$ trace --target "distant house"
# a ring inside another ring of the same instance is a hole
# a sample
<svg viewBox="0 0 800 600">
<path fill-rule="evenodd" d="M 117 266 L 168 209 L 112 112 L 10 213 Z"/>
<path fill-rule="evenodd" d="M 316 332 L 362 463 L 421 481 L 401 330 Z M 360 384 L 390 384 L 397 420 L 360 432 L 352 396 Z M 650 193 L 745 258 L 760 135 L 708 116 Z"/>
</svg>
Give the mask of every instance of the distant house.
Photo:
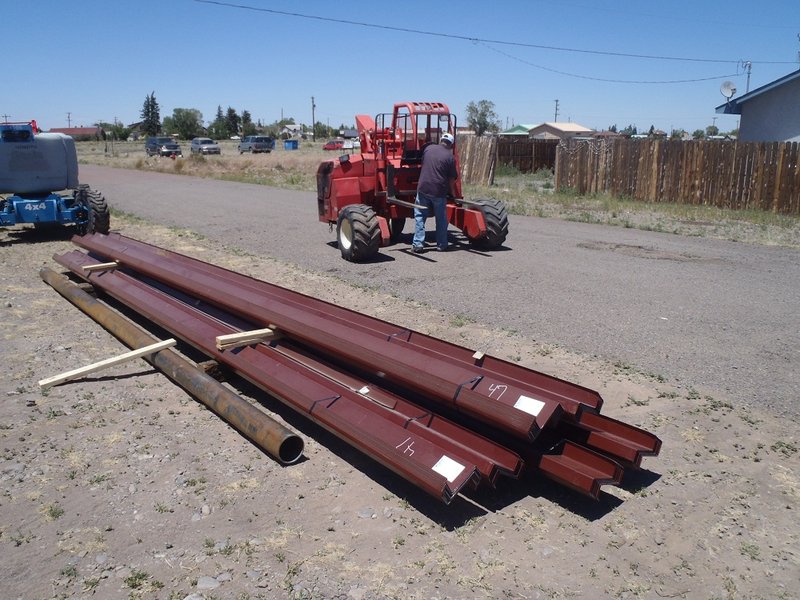
<svg viewBox="0 0 800 600">
<path fill-rule="evenodd" d="M 302 133 L 302 125 L 292 124 L 288 124 L 283 126 L 280 132 L 280 137 L 283 139 L 288 139 L 293 138 L 300 137 Z"/>
<path fill-rule="evenodd" d="M 592 134 L 593 130 L 575 123 L 567 122 L 547 122 L 537 125 L 521 124 L 500 133 L 503 136 L 525 136 L 531 139 L 567 139 L 573 137 L 580 136 L 584 137 Z"/>
<path fill-rule="evenodd" d="M 529 132 L 529 137 L 536 139 L 568 139 L 574 137 L 584 137 L 589 136 L 593 133 L 592 129 L 583 126 L 576 123 L 568 122 L 545 122 L 533 128 Z"/>
<path fill-rule="evenodd" d="M 52 128 L 48 131 L 51 133 L 61 133 L 69 136 L 78 141 L 97 141 L 103 139 L 107 136 L 101 127 L 71 127 L 69 128 Z"/>
<path fill-rule="evenodd" d="M 738 139 L 742 141 L 800 142 L 800 69 L 737 98 L 733 98 L 716 108 L 716 113 L 741 115 Z"/>
<path fill-rule="evenodd" d="M 537 126 L 534 124 L 520 124 L 508 129 L 503 131 L 498 135 L 505 136 L 528 136 L 531 129 L 535 128 Z"/>
</svg>

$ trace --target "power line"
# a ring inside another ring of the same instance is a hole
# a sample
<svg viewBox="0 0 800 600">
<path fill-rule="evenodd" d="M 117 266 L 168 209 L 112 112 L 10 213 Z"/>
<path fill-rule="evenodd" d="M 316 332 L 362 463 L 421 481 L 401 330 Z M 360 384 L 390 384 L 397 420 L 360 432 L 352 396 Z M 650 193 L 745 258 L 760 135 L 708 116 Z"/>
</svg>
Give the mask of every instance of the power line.
<svg viewBox="0 0 800 600">
<path fill-rule="evenodd" d="M 233 8 L 313 20 L 323 21 L 376 29 L 386 30 L 467 41 L 475 43 L 494 44 L 566 52 L 609 56 L 653 60 L 731 64 L 738 64 L 738 60 L 696 58 L 639 54 L 561 47 L 481 38 L 392 26 L 314 15 L 284 11 L 215 0 L 195 0 L 195 2 Z M 751 61 L 763 64 L 795 64 L 790 61 Z"/>
<path fill-rule="evenodd" d="M 705 81 L 729 78 L 738 76 L 738 73 L 707 77 L 690 79 L 672 80 L 630 80 L 603 78 L 576 74 L 558 70 L 530 62 L 485 44 L 480 44 L 486 48 L 511 59 L 539 69 L 565 76 L 582 79 L 610 83 L 635 84 L 669 84 L 688 83 Z"/>
</svg>

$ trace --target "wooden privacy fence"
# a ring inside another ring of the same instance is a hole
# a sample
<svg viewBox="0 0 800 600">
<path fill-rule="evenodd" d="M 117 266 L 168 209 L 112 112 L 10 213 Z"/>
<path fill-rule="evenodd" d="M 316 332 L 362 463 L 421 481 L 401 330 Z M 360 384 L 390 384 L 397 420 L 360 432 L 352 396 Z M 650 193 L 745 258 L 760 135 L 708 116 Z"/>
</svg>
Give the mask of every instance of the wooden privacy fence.
<svg viewBox="0 0 800 600">
<path fill-rule="evenodd" d="M 582 194 L 601 192 L 648 202 L 670 202 L 713 206 L 732 209 L 753 209 L 800 215 L 800 175 L 798 143 L 767 143 L 724 141 L 647 140 L 572 140 L 558 144 L 555 183 L 557 190 L 571 188 Z"/>
<path fill-rule="evenodd" d="M 523 173 L 529 173 L 544 169 L 555 169 L 556 153 L 559 140 L 508 139 L 501 136 L 465 136 L 458 137 L 458 149 L 463 183 L 489 185 L 493 184 L 496 164 L 507 164 L 513 166 Z"/>
<path fill-rule="evenodd" d="M 491 136 L 459 136 L 458 145 L 457 144 L 461 173 L 462 183 L 481 185 L 492 185 L 496 163 L 496 138 Z"/>
<path fill-rule="evenodd" d="M 497 163 L 513 166 L 523 173 L 532 173 L 544 169 L 553 170 L 555 166 L 557 148 L 560 140 L 533 140 L 526 137 L 522 139 L 517 139 L 506 136 L 499 136 L 497 144 Z"/>
</svg>

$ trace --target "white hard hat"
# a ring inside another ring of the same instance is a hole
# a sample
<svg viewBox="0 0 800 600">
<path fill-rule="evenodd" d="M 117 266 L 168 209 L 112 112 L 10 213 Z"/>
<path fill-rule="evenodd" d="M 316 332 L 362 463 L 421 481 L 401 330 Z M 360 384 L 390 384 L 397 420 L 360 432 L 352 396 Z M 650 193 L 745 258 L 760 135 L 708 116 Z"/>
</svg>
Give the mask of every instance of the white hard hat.
<svg viewBox="0 0 800 600">
<path fill-rule="evenodd" d="M 444 133 L 441 137 L 441 141 L 452 145 L 454 141 L 454 138 L 452 134 L 448 133 Z"/>
</svg>

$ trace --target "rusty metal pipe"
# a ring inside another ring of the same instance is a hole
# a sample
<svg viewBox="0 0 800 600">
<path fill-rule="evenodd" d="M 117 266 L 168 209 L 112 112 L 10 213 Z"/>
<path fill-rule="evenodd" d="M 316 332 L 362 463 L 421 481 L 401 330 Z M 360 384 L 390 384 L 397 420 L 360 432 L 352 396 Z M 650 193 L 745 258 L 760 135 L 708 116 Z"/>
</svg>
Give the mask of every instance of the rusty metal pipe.
<svg viewBox="0 0 800 600">
<path fill-rule="evenodd" d="M 195 367 L 172 351 L 161 351 L 144 358 L 168 377 L 220 417 L 255 445 L 283 464 L 295 463 L 302 455 L 304 444 L 302 438 L 238 396 L 205 373 Z M 48 268 L 40 269 L 40 277 L 65 298 L 105 328 L 129 347 L 136 348 L 147 346 L 157 340 L 95 298 L 86 293 L 63 276 Z"/>
</svg>

